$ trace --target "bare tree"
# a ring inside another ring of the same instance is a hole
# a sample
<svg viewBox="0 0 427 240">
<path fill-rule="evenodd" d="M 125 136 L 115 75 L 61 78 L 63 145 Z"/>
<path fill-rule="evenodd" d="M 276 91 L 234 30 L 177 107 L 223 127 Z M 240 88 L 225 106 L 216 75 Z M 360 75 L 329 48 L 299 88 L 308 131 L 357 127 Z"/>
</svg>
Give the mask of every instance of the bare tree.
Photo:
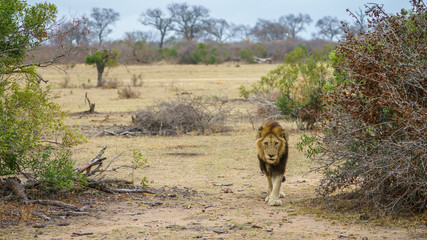
<svg viewBox="0 0 427 240">
<path fill-rule="evenodd" d="M 353 31 L 357 34 L 359 35 L 363 33 L 366 33 L 367 29 L 368 29 L 367 16 L 366 12 L 363 9 L 359 8 L 358 11 L 354 12 L 350 12 L 350 15 L 354 17 L 355 20 L 353 24 L 350 28 Z"/>
<path fill-rule="evenodd" d="M 87 43 L 89 41 L 88 38 L 88 30 L 84 20 L 78 20 L 74 19 L 72 20 L 63 20 L 65 21 L 59 23 L 59 25 L 58 30 L 62 33 L 64 33 L 60 36 L 63 37 L 63 43 L 75 45 L 79 45 L 83 43 Z M 75 27 L 77 25 L 80 27 Z M 56 39 L 52 39 L 50 40 L 54 40 Z"/>
<path fill-rule="evenodd" d="M 140 41 L 151 42 L 155 42 L 155 40 L 154 40 L 156 36 L 150 31 L 145 32 L 143 31 L 134 31 L 132 32 L 126 32 L 125 35 L 125 41 L 129 43 L 134 43 Z"/>
<path fill-rule="evenodd" d="M 281 23 L 263 19 L 258 19 L 256 24 L 254 28 L 252 30 L 252 34 L 260 41 L 284 40 L 288 33 L 288 29 L 285 25 L 281 24 Z"/>
<path fill-rule="evenodd" d="M 334 37 L 338 36 L 338 35 L 342 34 L 342 27 L 338 18 L 329 16 L 326 16 L 321 19 L 317 20 L 316 27 L 320 29 L 318 34 L 327 38 L 331 41 L 333 41 Z"/>
<path fill-rule="evenodd" d="M 151 25 L 160 32 L 160 37 L 159 48 L 163 48 L 164 40 L 166 36 L 173 28 L 172 18 L 167 16 L 163 13 L 161 9 L 155 8 L 157 9 L 148 9 L 144 12 L 141 15 L 140 22 L 144 25 Z"/>
<path fill-rule="evenodd" d="M 101 8 L 93 8 L 92 11 L 91 15 L 90 15 L 92 19 L 88 19 L 87 23 L 93 34 L 96 34 L 97 37 L 99 42 L 99 46 L 101 46 L 103 41 L 106 36 L 112 32 L 112 29 L 108 27 L 113 24 L 118 20 L 119 20 L 119 13 L 110 8 L 109 9 L 105 8 L 99 9 Z"/>
<path fill-rule="evenodd" d="M 229 38 L 237 40 L 247 40 L 251 39 L 252 35 L 252 30 L 250 26 L 248 25 L 244 25 L 240 24 L 238 25 L 231 23 L 230 26 L 230 34 Z"/>
<path fill-rule="evenodd" d="M 296 17 L 294 14 L 290 14 L 283 16 L 279 18 L 279 22 L 289 28 L 289 33 L 293 40 L 294 39 L 295 39 L 297 34 L 305 29 L 305 26 L 310 24 L 312 21 L 311 17 L 307 14 L 305 14 L 299 13 Z"/>
<path fill-rule="evenodd" d="M 187 40 L 192 40 L 194 39 L 203 32 L 205 28 L 204 24 L 206 19 L 208 19 L 209 15 L 209 10 L 202 6 L 194 5 L 190 7 L 190 6 L 185 3 L 180 4 L 178 3 L 173 3 L 168 6 L 168 10 L 169 10 L 172 17 L 172 20 L 175 24 L 174 29 L 178 34 L 182 35 L 183 38 Z"/>
<path fill-rule="evenodd" d="M 222 19 L 217 19 L 211 18 L 213 19 L 206 20 L 204 26 L 205 24 L 205 31 L 211 36 L 218 42 L 223 42 L 231 35 L 229 34 L 230 26 L 226 20 Z"/>
</svg>

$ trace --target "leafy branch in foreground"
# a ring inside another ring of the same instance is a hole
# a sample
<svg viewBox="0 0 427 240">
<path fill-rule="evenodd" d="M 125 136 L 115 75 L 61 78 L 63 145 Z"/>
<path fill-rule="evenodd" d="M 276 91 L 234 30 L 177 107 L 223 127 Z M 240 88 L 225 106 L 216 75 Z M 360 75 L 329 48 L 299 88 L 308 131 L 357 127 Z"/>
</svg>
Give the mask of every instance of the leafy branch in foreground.
<svg viewBox="0 0 427 240">
<path fill-rule="evenodd" d="M 0 1 L 0 21 L 2 26 L 0 30 L 0 176 L 23 173 L 25 177 L 43 176 L 55 187 L 62 188 L 62 183 L 55 182 L 52 178 L 37 171 L 49 168 L 54 169 L 54 164 L 72 169 L 72 165 L 68 164 L 69 157 L 59 157 L 50 158 L 50 154 L 35 154 L 49 148 L 45 143 L 54 144 L 61 147 L 56 150 L 61 154 L 61 148 L 66 149 L 82 141 L 83 137 L 65 125 L 63 121 L 65 114 L 58 105 L 50 101 L 49 92 L 50 86 L 43 88 L 40 84 L 41 77 L 36 73 L 35 66 L 45 66 L 51 64 L 61 56 L 37 63 L 24 64 L 24 59 L 33 51 L 44 42 L 55 37 L 60 37 L 62 33 L 53 28 L 57 10 L 53 4 L 43 3 L 30 6 L 25 1 L 15 0 Z M 36 160 L 38 163 L 37 170 L 33 164 Z M 65 160 L 65 162 L 55 164 L 55 162 Z"/>
</svg>

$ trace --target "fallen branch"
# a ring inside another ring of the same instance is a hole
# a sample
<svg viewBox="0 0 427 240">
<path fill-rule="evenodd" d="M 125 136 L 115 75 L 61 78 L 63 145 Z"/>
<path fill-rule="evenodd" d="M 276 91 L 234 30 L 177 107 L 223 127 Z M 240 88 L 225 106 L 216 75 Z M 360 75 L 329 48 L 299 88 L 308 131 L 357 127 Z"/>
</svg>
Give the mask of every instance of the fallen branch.
<svg viewBox="0 0 427 240">
<path fill-rule="evenodd" d="M 108 187 L 104 184 L 97 182 L 90 182 L 86 185 L 89 187 L 94 188 L 107 193 L 114 193 L 114 190 L 112 188 Z"/>
<path fill-rule="evenodd" d="M 12 190 L 12 194 L 5 198 L 10 199 L 12 199 L 14 194 L 18 199 L 25 201 L 24 202 L 28 201 L 28 199 L 25 193 L 25 189 L 23 187 L 20 183 L 20 180 L 16 177 L 8 177 L 10 178 L 5 178 L 3 182 L 4 182 L 3 185 L 11 190 Z"/>
<path fill-rule="evenodd" d="M 117 189 L 106 186 L 104 183 L 98 182 L 91 182 L 86 186 L 93 188 L 109 193 L 146 193 L 153 194 L 155 193 L 151 191 L 146 189 Z"/>
<path fill-rule="evenodd" d="M 114 136 L 119 136 L 119 135 L 111 131 L 105 130 L 102 131 L 95 136 L 98 136 L 96 137 L 101 136 L 105 133 L 107 133 Z"/>
<path fill-rule="evenodd" d="M 153 192 L 145 189 L 111 189 L 115 192 L 120 193 L 145 193 L 154 194 Z"/>
<path fill-rule="evenodd" d="M 71 209 L 77 211 L 80 209 L 77 206 L 70 204 L 65 203 L 60 201 L 52 200 L 28 200 L 24 203 L 31 204 L 35 204 L 48 205 L 61 207 L 67 209 Z"/>
<path fill-rule="evenodd" d="M 104 152 L 107 147 L 108 146 L 104 146 L 97 156 L 88 163 L 85 165 L 75 170 L 74 173 L 78 174 L 79 173 L 83 173 L 81 172 L 86 171 L 87 176 L 89 174 L 92 167 L 92 166 L 99 165 L 99 168 L 101 164 L 102 166 L 102 161 L 106 159 L 105 157 L 103 158 L 101 158 Z"/>
<path fill-rule="evenodd" d="M 156 206 L 164 204 L 162 202 L 158 202 L 154 201 L 152 202 L 142 201 L 139 203 L 145 204 L 151 206 Z"/>
<path fill-rule="evenodd" d="M 271 64 L 272 62 L 272 58 L 260 58 L 256 56 L 253 56 L 255 61 L 260 64 L 267 63 Z"/>
<path fill-rule="evenodd" d="M 82 212 L 70 211 L 66 211 L 68 212 L 57 214 L 60 216 L 79 216 L 86 215 L 90 215 L 90 213 L 86 212 Z"/>
<path fill-rule="evenodd" d="M 72 237 L 75 236 L 83 236 L 91 235 L 95 234 L 91 232 L 81 233 L 74 232 L 73 234 L 72 232 Z"/>
<path fill-rule="evenodd" d="M 233 183 L 219 184 L 213 183 L 214 186 L 232 186 L 233 184 Z"/>
<path fill-rule="evenodd" d="M 104 168 L 106 169 L 100 170 L 99 171 L 100 166 L 98 167 L 87 175 L 87 176 L 91 176 L 95 174 L 95 173 L 99 173 L 93 178 L 98 178 L 98 176 L 104 172 L 111 171 L 116 171 L 118 168 L 110 170 L 108 169 L 113 162 L 119 157 L 123 154 L 121 152 L 120 154 L 111 160 L 109 164 Z"/>
<path fill-rule="evenodd" d="M 35 215 L 45 220 L 46 221 L 50 221 L 51 219 L 51 218 L 39 212 L 35 211 L 34 214 Z"/>
</svg>

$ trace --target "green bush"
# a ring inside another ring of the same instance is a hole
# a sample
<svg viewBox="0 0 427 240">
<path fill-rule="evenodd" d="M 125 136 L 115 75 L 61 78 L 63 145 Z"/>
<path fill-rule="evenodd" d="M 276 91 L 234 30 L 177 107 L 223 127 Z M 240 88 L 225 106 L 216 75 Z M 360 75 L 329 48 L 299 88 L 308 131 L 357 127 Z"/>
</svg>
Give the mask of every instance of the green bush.
<svg viewBox="0 0 427 240">
<path fill-rule="evenodd" d="M 71 159 L 71 152 L 67 150 L 60 150 L 56 152 L 53 152 L 49 150 L 43 150 L 45 151 L 40 151 L 36 154 L 32 155 L 29 163 L 31 171 L 33 172 L 34 176 L 41 179 L 42 186 L 46 189 L 58 191 L 71 188 L 75 179 L 76 179 L 76 174 L 74 174 L 74 163 Z"/>
<path fill-rule="evenodd" d="M 0 33 L 0 176 L 24 173 L 31 174 L 32 168 L 31 156 L 40 149 L 44 148 L 43 144 L 47 142 L 54 142 L 66 149 L 82 141 L 82 136 L 66 126 L 63 121 L 65 114 L 58 105 L 50 101 L 49 92 L 50 86 L 44 88 L 40 86 L 43 80 L 36 73 L 34 64 L 23 64 L 24 58 L 33 50 L 51 37 L 48 28 L 55 19 L 56 7 L 48 3 L 37 4 L 30 7 L 25 1 L 15 0 L 0 1 L 0 20 L 1 24 Z M 50 166 L 52 159 L 45 157 L 40 160 L 40 166 Z"/>
<path fill-rule="evenodd" d="M 209 57 L 204 60 L 204 63 L 208 65 L 211 64 L 215 64 L 216 62 L 216 56 L 212 55 L 209 56 Z"/>
<path fill-rule="evenodd" d="M 30 78 L 22 81 L 8 81 L 11 79 L 2 79 L 1 83 L 6 88 L 0 88 L 0 175 L 18 174 L 25 166 L 25 159 L 33 149 L 37 149 L 42 142 L 47 140 L 49 136 L 63 137 L 60 143 L 67 147 L 81 141 L 81 136 L 77 135 L 62 122 L 65 115 L 60 109 L 58 105 L 50 102 L 48 92 L 41 89 L 35 79 Z"/>
<path fill-rule="evenodd" d="M 276 105 L 284 116 L 289 119 L 296 121 L 298 127 L 302 129 L 307 128 L 312 128 L 314 123 L 318 120 L 319 115 L 322 110 L 322 101 L 321 97 L 325 86 L 331 76 L 328 72 L 329 62 L 328 57 L 331 47 L 327 46 L 321 49 L 308 53 L 304 47 L 300 46 L 295 49 L 290 53 L 285 56 L 285 62 L 271 71 L 249 90 L 241 86 L 240 92 L 242 96 L 247 98 L 249 94 L 262 95 L 278 95 L 278 99 L 269 99 L 276 102 Z"/>
<path fill-rule="evenodd" d="M 184 63 L 195 64 L 203 63 L 207 65 L 210 64 L 215 64 L 217 63 L 218 55 L 219 54 L 217 48 L 211 46 L 207 44 L 201 43 L 199 43 L 190 53 L 184 56 Z"/>
<path fill-rule="evenodd" d="M 171 46 L 170 48 L 166 47 L 165 47 L 161 49 L 162 54 L 162 58 L 168 60 L 168 61 L 175 60 L 178 58 L 178 47 L 176 46 Z"/>
<path fill-rule="evenodd" d="M 247 63 L 255 63 L 255 61 L 253 55 L 253 51 L 250 49 L 243 49 L 240 54 L 240 58 L 244 60 Z"/>
</svg>

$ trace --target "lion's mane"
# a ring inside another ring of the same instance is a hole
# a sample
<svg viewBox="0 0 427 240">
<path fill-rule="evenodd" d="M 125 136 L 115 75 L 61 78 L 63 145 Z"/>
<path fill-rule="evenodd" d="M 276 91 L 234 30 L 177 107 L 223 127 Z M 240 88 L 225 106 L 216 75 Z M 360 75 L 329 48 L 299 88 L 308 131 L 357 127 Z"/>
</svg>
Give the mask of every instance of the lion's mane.
<svg viewBox="0 0 427 240">
<path fill-rule="evenodd" d="M 267 176 L 284 175 L 286 168 L 288 156 L 288 135 L 286 131 L 278 122 L 274 121 L 268 121 L 261 126 L 258 130 L 257 135 L 257 139 L 256 143 L 258 154 L 259 163 L 261 171 L 267 175 Z M 266 161 L 264 154 L 264 145 L 262 144 L 262 140 L 271 134 L 272 134 L 278 138 L 281 142 L 280 149 L 278 155 L 279 161 L 275 164 L 271 164 Z M 283 182 L 285 179 L 283 177 Z"/>
</svg>

